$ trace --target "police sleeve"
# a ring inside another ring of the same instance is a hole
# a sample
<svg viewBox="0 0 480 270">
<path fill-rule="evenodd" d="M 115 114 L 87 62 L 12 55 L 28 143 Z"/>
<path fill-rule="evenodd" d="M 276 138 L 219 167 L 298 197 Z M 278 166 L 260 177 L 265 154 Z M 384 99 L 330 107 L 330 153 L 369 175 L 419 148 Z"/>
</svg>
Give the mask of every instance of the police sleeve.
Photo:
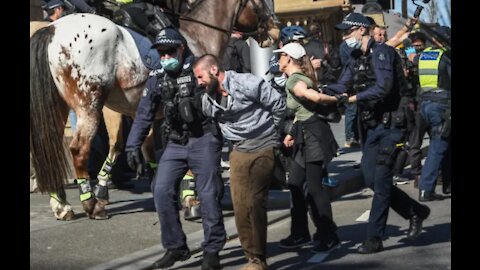
<svg viewBox="0 0 480 270">
<path fill-rule="evenodd" d="M 347 90 L 351 88 L 353 81 L 353 65 L 355 61 L 349 61 L 347 65 L 343 68 L 341 73 L 336 83 L 327 85 L 324 90 L 326 94 L 331 95 L 341 94 L 346 92 Z"/>
<path fill-rule="evenodd" d="M 143 92 L 137 109 L 135 118 L 128 136 L 125 150 L 130 151 L 141 147 L 142 144 L 149 131 L 152 124 L 155 118 L 156 112 L 160 103 L 160 97 L 157 93 L 155 88 L 156 82 L 156 77 L 150 77 Z"/>
</svg>

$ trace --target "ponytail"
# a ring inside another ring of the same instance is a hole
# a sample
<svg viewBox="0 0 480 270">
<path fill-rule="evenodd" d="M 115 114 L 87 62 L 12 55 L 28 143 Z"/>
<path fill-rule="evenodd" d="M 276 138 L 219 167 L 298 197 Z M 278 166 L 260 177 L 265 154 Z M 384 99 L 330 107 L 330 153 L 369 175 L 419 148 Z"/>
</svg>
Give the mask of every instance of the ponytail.
<svg viewBox="0 0 480 270">
<path fill-rule="evenodd" d="M 318 91 L 318 82 L 316 78 L 315 71 L 311 63 L 310 59 L 308 55 L 304 55 L 301 59 L 294 59 L 292 56 L 291 59 L 293 62 L 301 68 L 303 74 L 304 74 L 310 79 L 311 79 L 313 86 L 312 88 L 317 91 Z"/>
<path fill-rule="evenodd" d="M 308 55 L 304 55 L 300 61 L 301 61 L 300 65 L 303 73 L 312 80 L 313 84 L 313 89 L 317 91 L 318 91 L 318 83 L 316 78 L 315 71 L 311 63 L 310 59 Z"/>
</svg>

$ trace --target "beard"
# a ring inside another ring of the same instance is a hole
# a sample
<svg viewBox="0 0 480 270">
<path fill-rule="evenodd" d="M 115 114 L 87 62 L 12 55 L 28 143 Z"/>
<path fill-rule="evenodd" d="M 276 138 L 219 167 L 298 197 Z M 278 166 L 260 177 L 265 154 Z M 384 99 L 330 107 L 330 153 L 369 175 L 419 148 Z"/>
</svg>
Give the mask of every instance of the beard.
<svg viewBox="0 0 480 270">
<path fill-rule="evenodd" d="M 215 96 L 215 95 L 218 91 L 219 86 L 219 82 L 218 79 L 211 74 L 209 74 L 210 82 L 208 86 L 206 88 L 206 93 L 211 96 Z"/>
</svg>

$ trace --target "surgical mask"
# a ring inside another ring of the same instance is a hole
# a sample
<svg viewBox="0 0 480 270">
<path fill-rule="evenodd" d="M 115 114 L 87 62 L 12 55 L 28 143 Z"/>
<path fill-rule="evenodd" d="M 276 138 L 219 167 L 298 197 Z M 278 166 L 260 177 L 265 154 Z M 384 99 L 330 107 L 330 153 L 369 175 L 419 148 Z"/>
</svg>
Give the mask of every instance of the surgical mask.
<svg viewBox="0 0 480 270">
<path fill-rule="evenodd" d="M 279 76 L 274 76 L 274 81 L 278 86 L 283 87 L 285 86 L 287 78 L 285 73 L 283 73 Z"/>
<path fill-rule="evenodd" d="M 361 46 L 360 40 L 359 42 L 355 37 L 351 37 L 345 40 L 345 41 L 348 47 L 355 49 L 359 49 Z"/>
<path fill-rule="evenodd" d="M 160 61 L 161 64 L 164 69 L 164 70 L 169 71 L 177 71 L 180 66 L 180 63 L 178 59 L 174 58 L 167 58 L 169 59 L 164 59 Z"/>
</svg>

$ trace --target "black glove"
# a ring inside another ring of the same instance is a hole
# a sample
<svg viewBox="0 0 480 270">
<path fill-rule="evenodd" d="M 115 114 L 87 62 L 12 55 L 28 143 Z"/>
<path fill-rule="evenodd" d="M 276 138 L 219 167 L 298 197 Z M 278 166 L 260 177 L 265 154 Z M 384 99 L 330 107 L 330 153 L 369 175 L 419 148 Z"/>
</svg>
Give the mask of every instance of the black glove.
<svg viewBox="0 0 480 270">
<path fill-rule="evenodd" d="M 139 148 L 136 149 L 131 151 L 127 151 L 126 153 L 127 155 L 127 162 L 129 166 L 132 170 L 136 170 L 137 173 L 137 177 L 141 175 L 143 171 L 143 165 L 142 156 L 141 152 Z"/>
<path fill-rule="evenodd" d="M 335 96 L 337 99 L 337 106 L 344 106 L 348 105 L 348 96 L 346 95 L 335 95 Z"/>
</svg>

